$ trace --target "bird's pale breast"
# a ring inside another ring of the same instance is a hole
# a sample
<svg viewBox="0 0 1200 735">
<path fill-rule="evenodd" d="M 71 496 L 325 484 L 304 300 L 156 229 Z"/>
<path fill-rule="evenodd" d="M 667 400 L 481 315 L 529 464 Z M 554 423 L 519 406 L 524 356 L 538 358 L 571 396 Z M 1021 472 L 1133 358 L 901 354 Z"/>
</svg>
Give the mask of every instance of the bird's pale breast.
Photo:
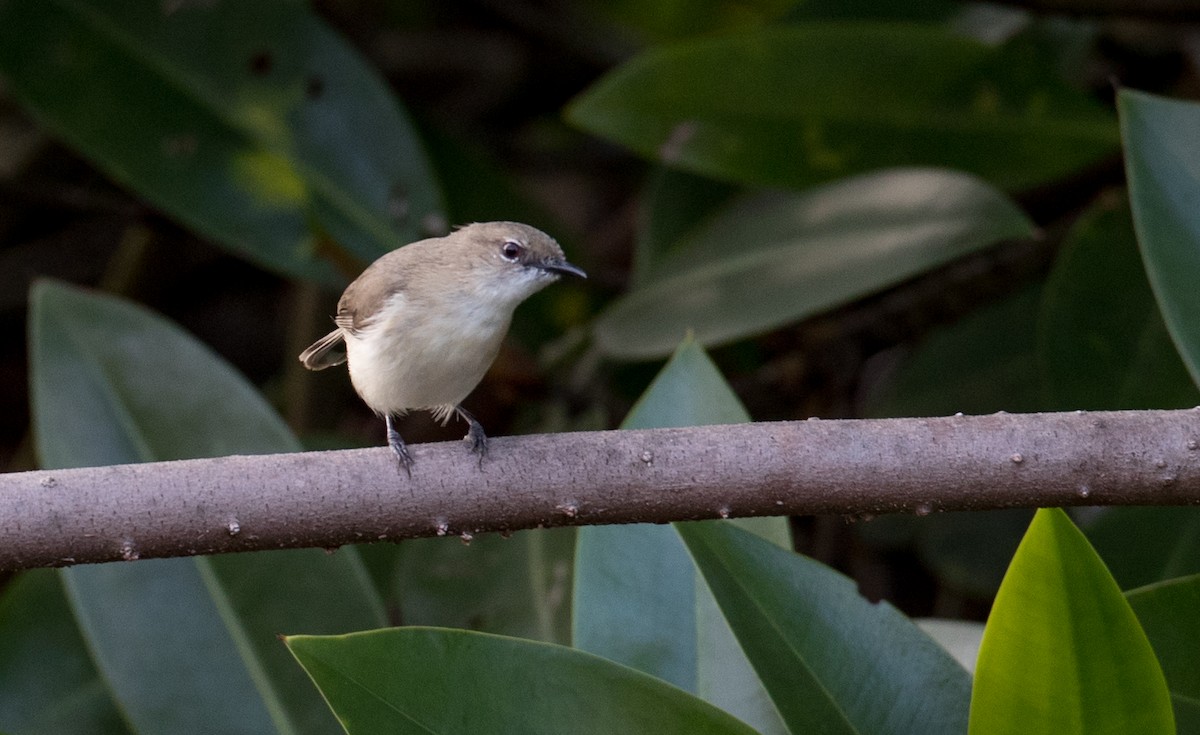
<svg viewBox="0 0 1200 735">
<path fill-rule="evenodd" d="M 429 408 L 458 404 L 476 387 L 494 360 L 511 320 L 512 310 L 488 308 L 467 304 L 430 306 L 409 303 L 402 294 L 396 294 L 381 312 L 381 317 L 358 334 L 346 333 L 347 360 L 352 383 L 363 401 L 378 414 L 399 413 L 410 409 Z"/>
</svg>

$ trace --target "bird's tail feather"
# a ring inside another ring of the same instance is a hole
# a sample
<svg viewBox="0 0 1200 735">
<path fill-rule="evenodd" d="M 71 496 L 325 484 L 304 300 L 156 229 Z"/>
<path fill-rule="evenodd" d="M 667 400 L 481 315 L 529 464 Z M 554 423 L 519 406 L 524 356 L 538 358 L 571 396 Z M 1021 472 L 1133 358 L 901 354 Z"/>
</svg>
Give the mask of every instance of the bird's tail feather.
<svg viewBox="0 0 1200 735">
<path fill-rule="evenodd" d="M 307 348 L 299 355 L 299 359 L 305 367 L 311 370 L 320 370 L 346 362 L 343 333 L 340 328 L 331 332 Z"/>
</svg>

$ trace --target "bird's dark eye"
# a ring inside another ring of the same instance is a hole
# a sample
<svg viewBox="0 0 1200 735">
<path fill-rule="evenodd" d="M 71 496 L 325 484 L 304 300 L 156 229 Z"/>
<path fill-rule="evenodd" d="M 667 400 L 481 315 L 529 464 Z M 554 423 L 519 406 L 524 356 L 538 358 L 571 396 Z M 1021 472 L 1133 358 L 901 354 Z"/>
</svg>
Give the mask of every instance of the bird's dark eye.
<svg viewBox="0 0 1200 735">
<path fill-rule="evenodd" d="M 517 242 L 509 240 L 504 243 L 501 248 L 501 254 L 503 258 L 509 261 L 517 261 L 523 249 L 523 247 Z"/>
</svg>

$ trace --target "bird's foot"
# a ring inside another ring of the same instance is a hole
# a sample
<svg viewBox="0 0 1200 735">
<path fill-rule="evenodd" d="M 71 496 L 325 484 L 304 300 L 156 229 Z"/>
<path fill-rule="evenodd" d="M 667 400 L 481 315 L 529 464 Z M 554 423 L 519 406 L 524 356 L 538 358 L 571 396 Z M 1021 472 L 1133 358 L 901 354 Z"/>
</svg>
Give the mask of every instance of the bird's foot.
<svg viewBox="0 0 1200 735">
<path fill-rule="evenodd" d="M 464 441 L 469 444 L 471 451 L 477 454 L 479 467 L 482 469 L 483 461 L 487 454 L 488 448 L 488 440 L 482 425 L 469 413 L 460 407 L 456 407 L 457 412 L 467 422 L 469 427 L 467 435 L 464 437 Z"/>
<path fill-rule="evenodd" d="M 412 474 L 412 467 L 414 463 L 405 443 L 399 433 L 394 427 L 391 415 L 385 417 L 387 432 L 387 441 L 397 458 L 398 462 L 398 470 L 403 470 L 411 480 Z"/>
</svg>

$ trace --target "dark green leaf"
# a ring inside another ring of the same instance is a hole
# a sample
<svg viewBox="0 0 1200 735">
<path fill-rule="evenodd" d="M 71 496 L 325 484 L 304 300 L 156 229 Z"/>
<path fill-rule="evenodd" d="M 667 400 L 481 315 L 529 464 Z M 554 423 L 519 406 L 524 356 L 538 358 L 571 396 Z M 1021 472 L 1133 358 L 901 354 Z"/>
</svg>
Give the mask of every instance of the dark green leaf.
<svg viewBox="0 0 1200 735">
<path fill-rule="evenodd" d="M 1106 507 L 1092 509 L 1083 517 L 1080 525 L 1107 565 L 1121 588 L 1127 590 L 1181 576 L 1200 573 L 1200 508 L 1170 507 Z"/>
<path fill-rule="evenodd" d="M 1200 669 L 1197 665 L 1197 654 L 1200 650 L 1200 617 L 1196 614 L 1200 607 L 1200 575 L 1194 575 L 1127 592 L 1126 597 L 1146 634 L 1162 667 L 1170 690 L 1178 735 L 1194 735 L 1200 732 Z"/>
<path fill-rule="evenodd" d="M 681 38 L 724 30 L 761 25 L 782 15 L 800 0 L 673 0 L 669 2 L 643 2 L 639 0 L 590 0 L 585 4 L 589 10 L 631 32 L 640 40 L 653 41 Z"/>
<path fill-rule="evenodd" d="M 970 735 L 1018 734 L 1090 735 L 1175 732 L 1170 699 L 1163 673 L 1133 612 L 1097 554 L 1061 509 L 1039 509 L 1011 564 L 995 600 L 982 641 L 971 704 Z"/>
<path fill-rule="evenodd" d="M 468 547 L 456 539 L 422 539 L 405 541 L 393 550 L 379 544 L 362 549 L 365 556 L 387 553 L 390 557 L 389 586 L 393 589 L 401 620 L 407 625 L 432 625 L 457 627 L 565 644 L 570 638 L 570 596 L 575 529 L 561 528 L 519 532 L 507 539 L 497 535 L 477 536 Z"/>
<path fill-rule="evenodd" d="M 966 724 L 970 677 L 943 649 L 887 603 L 872 604 L 859 595 L 853 581 L 816 562 L 777 547 L 727 524 L 675 524 L 739 641 L 791 732 L 854 733 L 963 733 Z"/>
<path fill-rule="evenodd" d="M 347 549 L 333 555 L 307 550 L 73 567 L 62 572 L 74 613 L 106 686 L 133 728 L 140 733 L 193 731 L 318 733 L 336 731 L 336 723 L 303 683 L 303 677 L 274 638 L 283 629 L 328 633 L 381 625 L 382 608 L 354 550 Z M 35 439 L 45 467 L 64 467 L 297 449 L 296 441 L 266 403 L 229 365 L 175 326 L 130 303 L 49 282 L 39 282 L 32 293 L 30 323 Z M 137 538 L 115 540 L 136 556 Z"/>
<path fill-rule="evenodd" d="M 1043 303 L 1038 322 L 1040 356 L 1051 408 L 1097 410 L 1141 409 L 1190 407 L 1200 403 L 1200 396 L 1170 339 L 1144 273 L 1128 208 L 1123 200 L 1108 200 L 1098 203 L 1076 223 L 1059 254 L 1043 293 Z"/>
<path fill-rule="evenodd" d="M 323 693 L 350 735 L 485 733 L 559 734 L 617 733 L 667 735 L 699 733 L 752 735 L 754 731 L 724 712 L 646 674 L 570 648 L 465 631 L 423 628 L 395 628 L 334 637 L 289 636 L 287 645 Z"/>
<path fill-rule="evenodd" d="M 961 593 L 987 600 L 996 593 L 1011 559 L 1033 515 L 1030 509 L 1018 508 L 977 512 L 941 513 L 917 519 L 916 550 L 921 559 L 937 576 L 942 583 Z"/>
<path fill-rule="evenodd" d="M 754 194 L 736 199 L 653 265 L 640 284 L 601 314 L 593 328 L 598 345 L 608 354 L 630 359 L 667 355 L 690 329 L 702 344 L 719 344 L 757 334 L 845 303 L 1005 239 L 1031 236 L 1032 224 L 1008 198 L 977 179 L 957 172 L 922 169 L 900 169 L 864 175 L 802 193 L 776 192 Z"/>
<path fill-rule="evenodd" d="M 48 570 L 36 570 L 25 573 L 8 584 L 0 601 L 0 725 L 5 732 L 23 735 L 123 735 L 130 732 L 117 709 L 105 684 L 91 660 L 64 597 L 58 574 Z"/>
<path fill-rule="evenodd" d="M 1036 352 L 1036 319 L 1040 305 L 1040 287 L 1031 286 L 1001 301 L 973 312 L 952 325 L 936 330 L 901 363 L 893 378 L 868 397 L 866 413 L 871 416 L 889 417 L 950 415 L 955 413 L 984 414 L 1002 410 L 1013 412 L 1041 410 L 1043 405 Z"/>
<path fill-rule="evenodd" d="M 635 286 L 642 285 L 663 259 L 683 241 L 689 232 L 699 227 L 704 220 L 719 212 L 740 191 L 738 187 L 665 167 L 658 167 L 651 176 L 639 206 L 639 219 L 631 283 Z"/>
<path fill-rule="evenodd" d="M 1194 381 L 1200 384 L 1200 299 L 1196 298 L 1200 267 L 1200 210 L 1194 205 L 1200 188 L 1200 151 L 1194 144 L 1193 130 L 1200 125 L 1200 104 L 1165 99 L 1128 90 L 1120 90 L 1119 101 L 1122 135 L 1126 149 L 1126 169 L 1136 230 L 1148 276 L 1169 331 Z"/>
<path fill-rule="evenodd" d="M 646 51 L 609 74 L 569 105 L 568 118 L 581 128 L 621 143 L 643 155 L 710 176 L 759 185 L 797 187 L 878 167 L 920 164 L 945 166 L 974 172 L 1004 187 L 1022 187 L 1069 172 L 1116 148 L 1118 134 L 1110 115 L 1083 93 L 1068 88 L 1044 69 L 1032 68 L 1022 59 L 932 26 L 846 23 L 767 27 L 720 37 L 686 41 Z"/>
<path fill-rule="evenodd" d="M 102 0 L 10 0 L 0 4 L 0 70 L 11 90 L 42 122 L 114 178 L 191 228 L 260 263 L 289 274 L 337 281 L 336 271 L 318 254 L 315 234 L 326 233 L 364 262 L 424 233 L 428 223 L 445 224 L 435 183 L 408 120 L 382 81 L 353 50 L 298 1 L 280 0 L 217 4 Z"/>
</svg>

